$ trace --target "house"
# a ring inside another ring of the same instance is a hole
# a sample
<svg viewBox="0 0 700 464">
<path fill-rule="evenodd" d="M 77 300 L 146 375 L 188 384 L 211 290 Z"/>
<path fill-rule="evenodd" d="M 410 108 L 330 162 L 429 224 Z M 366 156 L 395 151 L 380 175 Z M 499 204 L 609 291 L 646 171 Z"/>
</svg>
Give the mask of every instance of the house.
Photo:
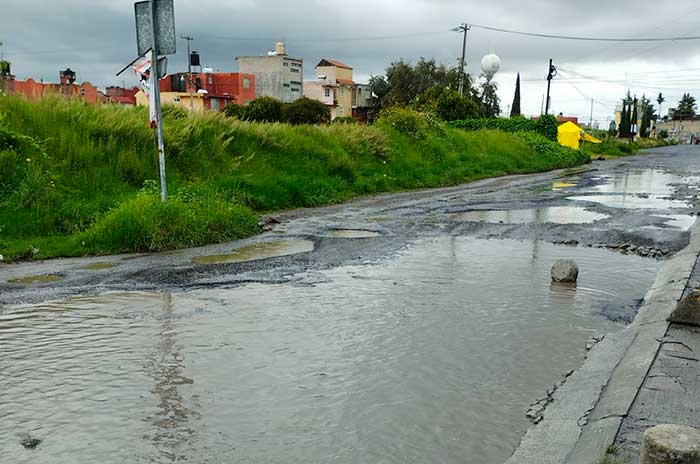
<svg viewBox="0 0 700 464">
<path fill-rule="evenodd" d="M 106 103 L 124 106 L 136 106 L 136 95 L 139 91 L 139 87 L 126 88 L 115 86 L 107 86 L 105 93 L 105 101 Z"/>
<path fill-rule="evenodd" d="M 38 82 L 30 77 L 23 81 L 17 80 L 8 72 L 7 79 L 3 79 L 3 84 L 4 90 L 7 95 L 23 95 L 31 100 L 36 100 L 51 95 L 59 95 L 68 98 L 78 98 L 90 104 L 96 104 L 105 101 L 104 94 L 88 81 L 81 84 L 76 84 L 76 73 L 69 68 L 59 73 L 60 83 L 45 83 L 41 81 Z"/>
<path fill-rule="evenodd" d="M 371 91 L 368 85 L 355 83 L 353 79 L 353 68 L 339 61 L 324 58 L 316 66 L 317 81 L 305 81 L 304 93 L 306 97 L 318 100 L 330 107 L 332 119 L 347 116 L 352 116 L 362 120 L 366 120 L 371 106 Z"/>
<path fill-rule="evenodd" d="M 255 78 L 255 96 L 269 96 L 290 104 L 304 95 L 303 82 L 303 59 L 289 56 L 286 51 L 286 45 L 282 42 L 278 42 L 274 51 L 268 52 L 267 56 L 244 56 L 236 57 L 237 66 L 240 73 L 252 74 Z"/>
<path fill-rule="evenodd" d="M 190 74 L 186 73 L 179 73 L 168 75 L 160 80 L 161 102 L 166 103 L 177 104 L 188 110 L 192 108 L 196 111 L 211 110 L 222 110 L 230 103 L 244 105 L 255 99 L 255 75 L 243 73 L 225 73 L 203 72 Z M 149 102 L 143 91 L 139 91 L 136 95 L 137 105 L 148 106 Z"/>
</svg>

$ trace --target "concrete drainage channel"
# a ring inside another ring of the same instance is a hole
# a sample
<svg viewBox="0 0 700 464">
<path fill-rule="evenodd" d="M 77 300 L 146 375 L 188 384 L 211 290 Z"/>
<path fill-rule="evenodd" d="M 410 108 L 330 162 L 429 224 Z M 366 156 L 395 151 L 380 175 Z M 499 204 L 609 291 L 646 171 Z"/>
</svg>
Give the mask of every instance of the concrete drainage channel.
<svg viewBox="0 0 700 464">
<path fill-rule="evenodd" d="M 520 444 L 506 464 L 596 464 L 602 461 L 609 447 L 614 444 L 624 419 L 630 410 L 663 344 L 671 323 L 667 321 L 683 295 L 700 253 L 700 220 L 692 226 L 689 245 L 666 262 L 658 272 L 655 283 L 646 295 L 635 321 L 621 332 L 606 335 L 591 347 L 584 365 L 568 377 L 565 382 L 549 395 L 549 404 L 537 419 L 537 424 L 526 433 Z"/>
</svg>

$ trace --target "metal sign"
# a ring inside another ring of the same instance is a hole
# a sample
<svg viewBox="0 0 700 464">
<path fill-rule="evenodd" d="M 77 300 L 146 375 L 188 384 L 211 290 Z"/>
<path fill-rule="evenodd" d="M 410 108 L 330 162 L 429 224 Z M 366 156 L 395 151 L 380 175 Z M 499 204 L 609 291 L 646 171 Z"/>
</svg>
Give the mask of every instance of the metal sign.
<svg viewBox="0 0 700 464">
<path fill-rule="evenodd" d="M 153 45 L 153 40 L 152 31 L 155 31 L 156 39 L 158 46 L 157 55 L 170 55 L 176 53 L 176 39 L 174 5 L 173 0 L 153 0 L 153 6 L 155 10 L 151 16 L 150 1 L 143 1 L 135 3 L 135 10 L 137 38 L 138 55 L 144 55 Z M 152 18 L 156 20 L 152 26 Z"/>
</svg>

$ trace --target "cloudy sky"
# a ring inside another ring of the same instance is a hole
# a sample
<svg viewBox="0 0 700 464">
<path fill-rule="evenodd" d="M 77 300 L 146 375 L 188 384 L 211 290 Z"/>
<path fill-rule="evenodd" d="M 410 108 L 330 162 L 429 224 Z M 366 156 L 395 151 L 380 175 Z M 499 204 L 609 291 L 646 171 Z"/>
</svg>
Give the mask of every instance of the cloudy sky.
<svg viewBox="0 0 700 464">
<path fill-rule="evenodd" d="M 456 64 L 461 50 L 461 36 L 449 30 L 462 23 L 557 35 L 638 38 L 700 35 L 700 6 L 696 0 L 657 1 L 633 0 L 570 2 L 547 0 L 356 0 L 351 2 L 332 0 L 175 0 L 177 33 L 195 36 L 194 48 L 200 52 L 203 63 L 221 71 L 235 71 L 235 56 L 264 54 L 278 40 L 285 40 L 290 54 L 304 58 L 306 79 L 314 79 L 313 65 L 322 57 L 339 59 L 355 67 L 355 80 L 364 81 L 371 75 L 382 74 L 388 63 L 401 58 L 414 62 L 420 57 L 433 57 L 446 64 Z M 478 74 L 481 57 L 494 52 L 502 59 L 501 72 L 496 76 L 504 112 L 512 101 L 516 72 L 522 73 L 523 113 L 539 114 L 546 85 L 547 60 L 552 57 L 561 74 L 552 84 L 553 110 L 589 120 L 592 97 L 594 120 L 606 126 L 616 103 L 629 87 L 634 95 L 666 95 L 663 112 L 686 91 L 700 97 L 700 41 L 644 42 L 581 42 L 518 36 L 474 27 L 470 32 L 467 50 L 468 72 Z M 78 72 L 79 81 L 88 80 L 100 86 L 120 84 L 124 78 L 114 74 L 136 54 L 133 2 L 122 0 L 3 0 L 0 34 L 5 56 L 18 78 L 32 77 L 56 82 L 59 69 L 70 67 Z M 185 70 L 186 41 L 178 42 L 178 54 L 170 58 L 169 71 Z"/>
</svg>

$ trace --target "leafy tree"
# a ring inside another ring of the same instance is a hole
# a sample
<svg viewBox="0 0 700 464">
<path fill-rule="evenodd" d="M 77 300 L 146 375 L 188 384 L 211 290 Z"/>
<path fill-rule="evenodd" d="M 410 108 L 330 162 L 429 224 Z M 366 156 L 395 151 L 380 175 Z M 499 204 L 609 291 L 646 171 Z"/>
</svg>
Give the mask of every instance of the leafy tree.
<svg viewBox="0 0 700 464">
<path fill-rule="evenodd" d="M 278 122 L 282 121 L 284 112 L 284 104 L 280 101 L 271 97 L 264 96 L 257 98 L 249 103 L 245 108 L 245 119 L 258 122 Z"/>
<path fill-rule="evenodd" d="M 485 81 L 481 86 L 480 101 L 481 99 L 481 113 L 482 117 L 496 117 L 500 115 L 500 100 L 497 94 L 497 84 L 493 82 Z"/>
<path fill-rule="evenodd" d="M 403 60 L 392 62 L 386 70 L 385 76 L 376 76 L 369 80 L 373 92 L 377 97 L 376 107 L 397 106 L 408 106 L 421 95 L 429 89 L 436 86 L 451 89 L 457 89 L 459 78 L 459 70 L 455 68 L 449 68 L 441 64 L 437 64 L 434 59 L 427 60 L 423 57 L 414 66 Z M 467 75 L 465 86 L 466 95 L 475 95 L 469 75 Z"/>
<path fill-rule="evenodd" d="M 468 119 L 478 117 L 480 113 L 480 108 L 479 103 L 470 97 L 460 96 L 458 92 L 450 88 L 441 87 L 437 85 L 428 89 L 419 96 L 411 106 L 416 110 L 425 112 L 427 111 L 432 112 L 445 121 L 452 121 Z"/>
<path fill-rule="evenodd" d="M 686 92 L 682 97 L 674 113 L 674 119 L 679 119 L 692 117 L 696 115 L 697 111 L 697 106 L 695 98 Z"/>
<path fill-rule="evenodd" d="M 652 121 L 656 119 L 656 110 L 650 99 L 649 100 L 644 94 L 641 101 L 642 112 L 641 125 L 639 130 L 640 132 L 640 136 L 645 138 L 649 136 L 651 131 Z"/>
<path fill-rule="evenodd" d="M 224 109 L 223 111 L 226 116 L 234 118 L 243 119 L 245 115 L 245 107 L 241 105 L 234 103 L 229 103 Z"/>
<path fill-rule="evenodd" d="M 510 117 L 519 116 L 521 115 L 521 101 L 520 78 L 520 74 L 518 73 L 517 75 L 515 91 L 513 103 L 511 109 Z"/>
<path fill-rule="evenodd" d="M 326 124 L 330 122 L 330 109 L 323 103 L 317 100 L 312 99 L 303 97 L 286 106 L 284 112 L 286 117 L 286 121 L 293 125 L 308 124 Z"/>
<path fill-rule="evenodd" d="M 618 132 L 620 138 L 627 138 L 631 136 L 631 112 L 632 98 L 628 89 L 626 97 L 622 101 L 622 109 L 620 115 L 620 122 Z"/>
</svg>

